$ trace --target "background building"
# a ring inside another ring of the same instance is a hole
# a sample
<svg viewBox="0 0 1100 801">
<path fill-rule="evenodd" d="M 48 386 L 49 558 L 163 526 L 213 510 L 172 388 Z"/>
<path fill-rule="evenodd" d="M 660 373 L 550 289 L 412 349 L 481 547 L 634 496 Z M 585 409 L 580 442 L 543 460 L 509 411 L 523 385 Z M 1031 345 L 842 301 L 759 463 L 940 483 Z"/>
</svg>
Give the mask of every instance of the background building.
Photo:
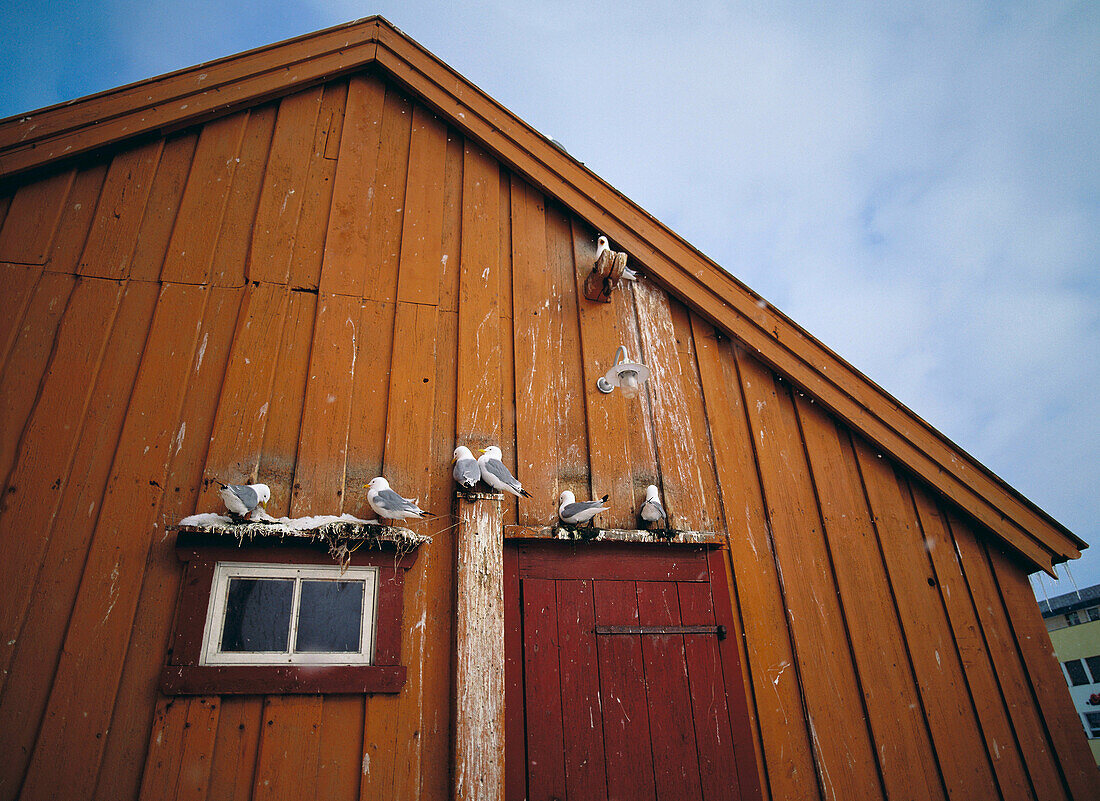
<svg viewBox="0 0 1100 801">
<path fill-rule="evenodd" d="M 1039 601 L 1039 605 L 1053 644 L 1055 654 L 1062 666 L 1075 708 L 1080 716 L 1094 757 L 1100 766 L 1100 585 L 1094 585 L 1076 592 L 1064 594 L 1048 600 Z"/>
</svg>

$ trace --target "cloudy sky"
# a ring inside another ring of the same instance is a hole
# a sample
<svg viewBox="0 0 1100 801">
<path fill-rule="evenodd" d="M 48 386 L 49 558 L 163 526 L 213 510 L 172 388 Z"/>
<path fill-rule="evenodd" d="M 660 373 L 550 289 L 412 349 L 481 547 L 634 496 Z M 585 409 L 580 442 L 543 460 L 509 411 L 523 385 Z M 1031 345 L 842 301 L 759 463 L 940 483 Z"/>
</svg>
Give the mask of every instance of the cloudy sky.
<svg viewBox="0 0 1100 801">
<path fill-rule="evenodd" d="M 573 155 L 773 303 L 1094 547 L 1070 567 L 1078 586 L 1100 583 L 1100 186 L 1100 2 L 991 3 L 847 4 L 682 2 L 659 4 L 504 0 L 471 4 L 335 0 L 314 3 L 126 0 L 32 1 L 0 9 L 0 116 L 15 114 L 379 12 L 543 133 L 560 140 Z M 1063 568 L 1061 581 L 1035 585 L 1040 597 L 1073 590 Z"/>
</svg>

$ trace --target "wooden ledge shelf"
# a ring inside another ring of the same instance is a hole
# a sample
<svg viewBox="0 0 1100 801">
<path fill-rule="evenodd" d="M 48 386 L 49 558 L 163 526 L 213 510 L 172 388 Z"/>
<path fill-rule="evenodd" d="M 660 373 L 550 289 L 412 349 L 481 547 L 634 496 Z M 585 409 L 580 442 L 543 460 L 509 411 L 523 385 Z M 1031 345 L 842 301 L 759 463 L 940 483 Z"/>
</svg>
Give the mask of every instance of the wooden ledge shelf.
<svg viewBox="0 0 1100 801">
<path fill-rule="evenodd" d="M 203 525 L 176 524 L 167 528 L 177 533 L 177 547 L 225 546 L 232 545 L 243 548 L 246 544 L 254 546 L 322 544 L 332 549 L 342 546 L 357 546 L 364 544 L 375 546 L 392 546 L 405 553 L 431 541 L 432 537 L 406 528 L 375 523 L 334 519 L 313 527 L 301 529 L 277 522 L 214 523 Z"/>
<path fill-rule="evenodd" d="M 590 529 L 583 527 L 573 528 L 559 524 L 550 526 L 536 526 L 508 525 L 504 527 L 504 538 L 510 540 L 550 540 L 635 543 L 651 543 L 709 545 L 720 546 L 726 544 L 726 537 L 722 533 L 702 531 L 654 530 Z"/>
</svg>

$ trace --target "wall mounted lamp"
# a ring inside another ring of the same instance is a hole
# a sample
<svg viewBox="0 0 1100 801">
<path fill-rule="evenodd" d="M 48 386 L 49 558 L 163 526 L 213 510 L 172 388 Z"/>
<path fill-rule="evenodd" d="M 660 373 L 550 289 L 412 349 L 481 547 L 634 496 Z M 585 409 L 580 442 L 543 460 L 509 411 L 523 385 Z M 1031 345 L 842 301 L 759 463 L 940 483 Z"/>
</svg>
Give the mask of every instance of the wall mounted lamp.
<svg viewBox="0 0 1100 801">
<path fill-rule="evenodd" d="M 623 396 L 627 398 L 633 398 L 637 396 L 643 383 L 648 379 L 650 370 L 643 364 L 629 361 L 625 347 L 621 345 L 616 352 L 614 364 L 605 375 L 599 378 L 596 383 L 598 389 L 601 393 L 610 394 L 616 386 L 621 388 Z"/>
</svg>

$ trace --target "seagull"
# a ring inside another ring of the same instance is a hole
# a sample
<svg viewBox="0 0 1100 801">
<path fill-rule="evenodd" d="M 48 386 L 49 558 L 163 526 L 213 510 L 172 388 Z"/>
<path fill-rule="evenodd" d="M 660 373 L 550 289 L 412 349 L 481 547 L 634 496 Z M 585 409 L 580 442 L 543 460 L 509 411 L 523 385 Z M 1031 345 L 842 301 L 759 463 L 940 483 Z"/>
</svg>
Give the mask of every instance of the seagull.
<svg viewBox="0 0 1100 801">
<path fill-rule="evenodd" d="M 227 484 L 217 481 L 221 488 L 219 494 L 231 514 L 239 518 L 247 517 L 266 504 L 270 499 L 270 488 L 265 484 L 237 485 Z"/>
<path fill-rule="evenodd" d="M 591 525 L 592 518 L 597 514 L 610 508 L 602 505 L 608 500 L 609 494 L 597 500 L 577 502 L 573 492 L 567 490 L 562 492 L 560 497 L 559 516 L 562 522 L 571 525 L 576 525 L 587 522 Z"/>
<path fill-rule="evenodd" d="M 595 259 L 597 262 L 604 251 L 610 251 L 608 240 L 606 236 L 600 235 L 597 241 L 597 250 Z"/>
<path fill-rule="evenodd" d="M 379 517 L 397 520 L 403 520 L 409 518 L 419 519 L 425 515 L 434 516 L 433 514 L 419 508 L 416 501 L 404 498 L 391 489 L 387 480 L 382 477 L 375 477 L 368 485 L 367 501 Z"/>
<path fill-rule="evenodd" d="M 650 524 L 655 523 L 663 519 L 667 520 L 667 516 L 659 497 L 657 485 L 648 485 L 646 492 L 646 498 L 639 511 L 639 517 L 645 522 Z"/>
<path fill-rule="evenodd" d="M 501 460 L 502 453 L 499 447 L 491 446 L 481 450 L 482 455 L 478 460 L 482 480 L 491 487 L 496 490 L 510 493 L 518 497 L 530 497 L 529 493 L 523 489 L 522 485 L 509 471 Z"/>
<path fill-rule="evenodd" d="M 454 464 L 453 475 L 455 480 L 459 486 L 466 490 L 473 490 L 476 485 L 481 478 L 481 470 L 479 465 L 468 448 L 464 446 L 458 446 L 454 451 L 452 463 Z"/>
</svg>

